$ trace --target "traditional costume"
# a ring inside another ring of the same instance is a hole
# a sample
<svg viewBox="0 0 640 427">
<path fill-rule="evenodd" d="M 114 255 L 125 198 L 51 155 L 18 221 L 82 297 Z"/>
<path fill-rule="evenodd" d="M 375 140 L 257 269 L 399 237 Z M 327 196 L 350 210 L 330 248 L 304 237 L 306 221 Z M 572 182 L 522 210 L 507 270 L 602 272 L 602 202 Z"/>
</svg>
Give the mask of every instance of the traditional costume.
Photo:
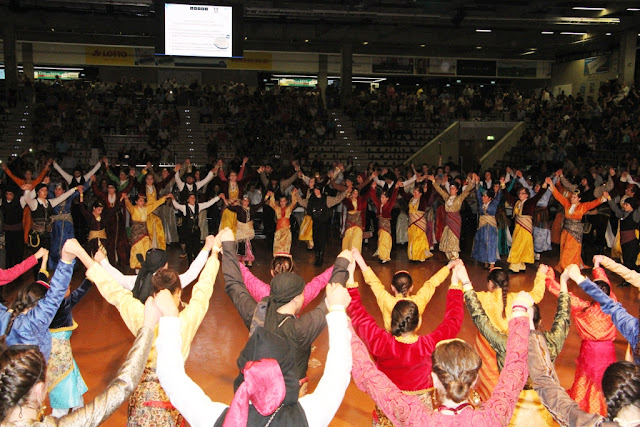
<svg viewBox="0 0 640 427">
<path fill-rule="evenodd" d="M 482 192 L 480 186 L 476 191 L 476 196 L 478 201 L 479 211 L 479 222 L 477 231 L 473 242 L 472 257 L 478 261 L 484 263 L 493 264 L 499 259 L 498 240 L 498 224 L 495 216 L 501 199 L 501 193 L 496 194 L 492 200 L 488 203 L 483 203 L 482 198 Z"/>
<path fill-rule="evenodd" d="M 444 210 L 445 208 L 444 224 L 445 224 L 440 241 L 439 246 L 440 251 L 444 252 L 449 260 L 458 259 L 460 250 L 460 239 L 462 223 L 462 219 L 460 213 L 461 208 L 464 201 L 473 188 L 470 184 L 466 186 L 462 192 L 456 196 L 452 195 L 438 185 L 434 183 L 434 189 L 445 199 Z"/>
<path fill-rule="evenodd" d="M 429 235 L 434 233 L 429 233 L 428 222 L 428 211 L 430 211 L 432 217 L 432 210 L 428 205 L 434 185 L 428 182 L 429 187 L 427 191 L 421 194 L 419 198 L 411 197 L 408 203 L 409 212 L 408 225 L 408 244 L 407 251 L 409 260 L 421 262 L 433 256 L 430 250 L 432 243 L 429 239 Z M 406 195 L 410 197 L 407 192 L 402 195 Z"/>
<path fill-rule="evenodd" d="M 228 209 L 235 213 L 238 221 L 236 235 L 235 235 L 238 246 L 239 261 L 243 263 L 245 262 L 251 264 L 255 259 L 252 249 L 251 240 L 255 237 L 255 233 L 253 220 L 258 210 L 262 208 L 264 204 L 264 198 L 258 204 L 249 206 L 247 209 L 240 205 L 233 205 L 227 206 Z M 244 197 L 249 198 L 246 195 Z"/>
<path fill-rule="evenodd" d="M 107 239 L 107 234 L 103 219 L 103 215 L 97 216 L 90 212 L 82 202 L 80 206 L 81 211 L 89 227 L 88 244 L 88 251 L 93 257 L 98 251 L 102 251 L 105 256 L 109 256 L 106 249 Z M 101 202 L 94 203 L 93 208 L 98 207 L 104 207 Z"/>
<path fill-rule="evenodd" d="M 174 208 L 182 213 L 183 219 L 180 229 L 181 235 L 181 240 L 185 243 L 186 247 L 185 248 L 189 265 L 193 262 L 201 248 L 201 236 L 198 222 L 199 218 L 199 212 L 208 208 L 214 204 L 219 200 L 218 195 L 207 202 L 191 204 L 179 204 L 176 200 L 172 200 Z"/>
<path fill-rule="evenodd" d="M 26 184 L 30 184 L 34 188 L 38 186 L 44 179 L 49 171 L 49 167 L 47 164 L 43 169 L 37 178 L 30 180 L 32 181 L 27 182 L 27 180 L 19 178 L 7 167 L 4 171 L 17 185 L 19 188 Z M 25 243 L 29 243 L 28 237 L 32 222 L 31 215 L 31 211 L 28 207 L 24 207 L 22 220 L 23 228 L 23 238 Z"/>
<path fill-rule="evenodd" d="M 362 249 L 362 243 L 365 220 L 367 205 L 369 199 L 370 193 L 366 193 L 366 194 L 358 196 L 355 202 L 351 197 L 345 198 L 342 202 L 345 207 L 346 207 L 347 213 L 344 236 L 342 240 L 342 250 L 350 250 L 355 247 L 360 252 Z"/>
<path fill-rule="evenodd" d="M 292 239 L 290 225 L 290 216 L 298 201 L 296 193 L 292 193 L 292 199 L 290 204 L 283 208 L 275 202 L 273 194 L 269 199 L 269 205 L 274 211 L 276 215 L 276 230 L 274 239 L 273 252 L 274 255 L 281 252 L 290 253 Z M 237 220 L 237 216 L 234 212 L 234 216 Z"/>
<path fill-rule="evenodd" d="M 33 223 L 33 232 L 29 237 L 30 240 L 29 245 L 35 250 L 43 247 L 47 249 L 51 249 L 52 256 L 57 249 L 56 264 L 60 255 L 61 247 L 51 248 L 52 237 L 53 220 L 57 217 L 54 208 L 62 203 L 76 193 L 76 187 L 72 188 L 57 198 L 43 199 L 37 196 L 38 192 L 41 188 L 46 187 L 44 184 L 40 184 L 33 190 L 26 193 L 25 197 L 30 209 L 32 212 L 31 216 Z M 59 224 L 55 242 L 59 242 L 61 233 L 63 227 Z M 73 232 L 73 227 L 69 227 L 72 234 Z"/>
<path fill-rule="evenodd" d="M 94 182 L 92 189 L 98 200 L 102 202 L 104 207 L 103 212 L 102 219 L 107 237 L 105 246 L 109 260 L 115 265 L 125 265 L 129 258 L 129 252 L 130 248 L 125 225 L 124 204 L 120 199 L 122 193 L 128 194 L 133 184 L 133 180 L 129 178 L 127 187 L 124 187 L 122 192 L 117 192 L 112 195 L 104 193 L 98 189 Z"/>
<path fill-rule="evenodd" d="M 398 194 L 399 188 L 396 184 L 391 195 L 385 204 L 381 203 L 376 194 L 375 186 L 371 188 L 370 195 L 372 201 L 376 207 L 376 213 L 378 220 L 378 243 L 376 252 L 373 256 L 378 256 L 381 262 L 385 263 L 391 260 L 392 239 L 391 228 L 391 212 L 395 203 Z"/>
<path fill-rule="evenodd" d="M 14 185 L 9 185 L 4 192 L 10 191 L 15 195 L 11 201 L 7 201 L 6 196 L 2 200 L 0 207 L 4 224 L 3 227 L 5 238 L 5 247 L 11 248 L 6 253 L 6 262 L 5 267 L 10 268 L 22 262 L 24 255 L 24 246 L 23 217 L 26 205 L 26 200 L 22 194 L 22 190 Z"/>
<path fill-rule="evenodd" d="M 131 228 L 130 243 L 131 247 L 129 261 L 131 269 L 140 269 L 140 264 L 137 255 L 144 256 L 148 250 L 152 247 L 152 241 L 150 236 L 149 225 L 154 226 L 156 220 L 149 220 L 151 213 L 165 202 L 166 196 L 147 204 L 142 207 L 132 205 L 128 197 L 125 198 L 125 205 L 131 216 Z"/>
<path fill-rule="evenodd" d="M 154 248 L 155 247 L 165 250 L 166 248 L 166 243 L 163 224 L 161 218 L 150 210 L 149 213 L 146 217 L 149 239 Z M 154 204 L 159 198 L 164 200 L 164 196 L 159 197 L 159 193 L 163 190 L 168 183 L 174 178 L 175 172 L 172 170 L 166 178 L 159 182 L 148 185 L 144 181 L 139 187 L 139 192 L 146 195 L 147 204 Z M 139 182 L 146 179 L 147 171 L 143 169 L 143 173 L 138 176 Z M 155 207 L 157 208 L 162 205 L 162 203 Z"/>
<path fill-rule="evenodd" d="M 225 175 L 224 171 L 221 167 L 218 173 L 218 178 L 221 182 L 222 193 L 224 193 L 226 198 L 230 205 L 238 204 L 243 193 L 244 183 L 243 185 L 244 178 L 245 166 L 243 165 L 237 175 L 237 178 L 235 182 L 229 181 Z M 237 225 L 237 218 L 235 213 L 223 207 L 223 209 L 221 217 L 219 230 L 223 230 L 225 228 L 229 228 L 233 231 L 235 236 Z"/>
</svg>

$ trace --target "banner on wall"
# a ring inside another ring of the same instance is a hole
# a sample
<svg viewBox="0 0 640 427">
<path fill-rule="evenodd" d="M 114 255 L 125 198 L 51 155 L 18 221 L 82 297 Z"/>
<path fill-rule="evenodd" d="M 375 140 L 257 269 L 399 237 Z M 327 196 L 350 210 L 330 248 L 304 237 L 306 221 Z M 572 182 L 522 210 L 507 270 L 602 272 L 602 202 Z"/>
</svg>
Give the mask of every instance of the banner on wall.
<svg viewBox="0 0 640 427">
<path fill-rule="evenodd" d="M 273 67 L 272 54 L 268 52 L 251 52 L 245 51 L 243 58 L 231 58 L 227 59 L 227 68 L 231 69 L 252 70 L 272 70 Z"/>
<path fill-rule="evenodd" d="M 457 74 L 457 62 L 455 59 L 447 58 L 428 58 L 427 73 L 431 75 L 448 75 L 452 76 Z M 421 72 L 417 72 L 417 74 L 424 74 Z"/>
<path fill-rule="evenodd" d="M 587 58 L 585 59 L 584 68 L 584 75 L 591 75 L 595 74 L 608 73 L 610 70 L 610 56 L 606 55 L 608 56 L 603 56 Z"/>
<path fill-rule="evenodd" d="M 373 57 L 372 70 L 375 73 L 400 74 L 414 74 L 414 58 L 402 57 Z"/>
<path fill-rule="evenodd" d="M 529 61 L 497 61 L 497 75 L 501 77 L 528 77 L 533 78 L 537 77 L 538 67 L 538 63 Z"/>
<path fill-rule="evenodd" d="M 126 66 L 135 65 L 135 60 L 136 56 L 135 52 L 135 48 L 125 47 L 95 46 L 85 46 L 86 63 L 89 65 L 115 65 Z"/>
<path fill-rule="evenodd" d="M 496 61 L 470 60 L 457 60 L 457 75 L 462 76 L 479 76 L 492 77 L 496 76 Z"/>
</svg>

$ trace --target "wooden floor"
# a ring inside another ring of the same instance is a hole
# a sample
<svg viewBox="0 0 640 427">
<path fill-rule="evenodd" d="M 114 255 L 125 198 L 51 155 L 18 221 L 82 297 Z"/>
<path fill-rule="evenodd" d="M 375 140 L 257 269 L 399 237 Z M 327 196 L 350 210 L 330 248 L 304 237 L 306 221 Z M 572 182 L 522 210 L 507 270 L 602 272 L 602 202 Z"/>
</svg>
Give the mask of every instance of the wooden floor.
<svg viewBox="0 0 640 427">
<path fill-rule="evenodd" d="M 186 366 L 187 373 L 214 400 L 229 403 L 233 395 L 232 381 L 237 375 L 236 358 L 247 340 L 247 332 L 232 304 L 224 292 L 223 275 L 219 272 L 209 310 L 194 340 Z M 79 325 L 72 338 L 73 351 L 81 372 L 89 388 L 84 401 L 89 401 L 108 384 L 121 364 L 134 338 L 123 323 L 117 310 L 104 301 L 97 290 L 93 289 L 74 310 L 74 317 Z M 395 270 L 406 269 L 412 273 L 416 292 L 422 283 L 446 263 L 443 253 L 436 253 L 433 258 L 421 264 L 407 263 L 406 246 L 399 246 L 392 253 L 393 261 L 381 266 L 372 256 L 375 248 L 363 247 L 364 257 L 384 283 L 388 284 Z M 370 426 L 373 403 L 367 395 L 359 391 L 352 382 L 347 390 L 345 398 L 331 426 Z M 580 341 L 574 325 L 556 364 L 562 385 L 569 389 L 573 380 L 574 362 L 578 354 Z M 449 279 L 436 292 L 425 313 L 420 334 L 429 333 L 443 318 L 445 297 Z M 323 268 L 313 267 L 313 253 L 305 251 L 300 243 L 295 241 L 293 251 L 297 272 L 308 281 L 327 267 L 334 259 L 327 255 Z M 323 372 L 328 342 L 326 329 L 316 341 L 317 348 L 311 355 L 323 363 L 320 368 L 309 368 L 310 390 L 314 388 Z M 254 274 L 266 281 L 270 279 L 268 267 L 270 252 L 263 241 L 256 241 L 254 245 L 257 259 L 253 268 Z M 486 290 L 486 272 L 475 261 L 463 256 L 476 290 Z M 638 313 L 637 290 L 628 288 L 614 288 L 617 297 L 631 313 Z M 526 273 L 511 276 L 511 291 L 531 289 L 536 267 L 529 267 Z M 543 327 L 548 328 L 552 322 L 557 300 L 553 295 L 547 293 L 541 304 Z M 381 325 L 381 317 L 370 289 L 366 285 L 359 288 L 365 305 Z M 104 424 L 110 426 L 125 426 L 127 407 L 126 403 Z M 467 312 L 459 337 L 471 342 L 476 330 Z M 185 258 L 178 258 L 176 249 L 170 249 L 170 267 L 182 273 L 187 267 Z M 620 334 L 615 344 L 619 360 L 623 359 L 627 344 Z M 334 256 L 339 252 L 339 242 L 334 238 L 329 244 L 328 253 Z M 85 270 L 80 267 L 74 276 L 72 288 L 78 286 Z M 557 249 L 542 261 L 553 265 L 557 259 Z M 570 289 L 581 296 L 586 297 L 576 285 L 570 284 Z M 314 307 L 321 301 L 322 293 L 309 307 Z M 621 282 L 620 278 L 612 275 L 611 281 L 616 284 Z M 185 290 L 184 300 L 189 297 L 190 292 Z M 356 271 L 357 278 L 362 279 L 360 273 Z"/>
</svg>

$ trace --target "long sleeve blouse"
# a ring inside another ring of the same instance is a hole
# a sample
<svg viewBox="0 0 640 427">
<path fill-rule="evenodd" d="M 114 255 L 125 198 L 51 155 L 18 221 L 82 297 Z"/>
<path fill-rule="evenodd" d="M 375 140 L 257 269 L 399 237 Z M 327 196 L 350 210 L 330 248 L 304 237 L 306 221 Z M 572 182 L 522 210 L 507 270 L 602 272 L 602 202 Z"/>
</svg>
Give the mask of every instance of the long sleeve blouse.
<svg viewBox="0 0 640 427">
<path fill-rule="evenodd" d="M 188 356 L 193 338 L 209 307 L 209 303 L 219 267 L 218 255 L 214 253 L 209 258 L 200 276 L 198 282 L 194 285 L 189 303 L 178 315 L 181 320 L 182 354 L 185 361 Z M 134 297 L 130 291 L 125 289 L 114 280 L 98 263 L 94 263 L 86 272 L 87 277 L 94 282 L 100 293 L 107 301 L 118 309 L 124 322 L 132 334 L 136 334 L 144 322 L 144 304 Z M 154 345 L 149 355 L 147 366 L 155 368 L 156 364 L 157 352 Z"/>
<path fill-rule="evenodd" d="M 453 196 L 445 190 L 438 185 L 434 183 L 434 188 L 438 194 L 439 194 L 444 198 L 445 202 L 444 206 L 446 212 L 458 212 L 461 210 L 462 204 L 469 194 L 474 187 L 471 185 L 467 185 L 461 193 L 457 196 Z"/>
<path fill-rule="evenodd" d="M 464 292 L 464 297 L 467 308 L 474 323 L 496 353 L 498 369 L 502 370 L 504 366 L 508 334 L 498 330 L 494 327 L 479 301 L 475 291 L 471 289 Z M 557 310 L 550 330 L 541 332 L 547 342 L 549 348 L 551 360 L 554 361 L 560 352 L 568 335 L 570 327 L 570 298 L 569 294 L 565 292 L 561 292 L 558 297 Z"/>
<path fill-rule="evenodd" d="M 241 263 L 239 263 L 240 269 L 242 273 L 242 278 L 247 290 L 251 295 L 255 301 L 260 301 L 264 298 L 269 296 L 270 292 L 270 286 L 253 275 L 249 269 Z M 309 282 L 306 285 L 303 293 L 304 299 L 302 307 L 306 307 L 328 284 L 333 272 L 333 266 L 331 266 L 322 273 L 314 278 Z"/>
<path fill-rule="evenodd" d="M 75 306 L 87 293 L 94 284 L 89 280 L 85 279 L 80 286 L 73 291 L 69 296 L 63 299 L 49 327 L 52 332 L 57 332 L 68 328 L 75 329 L 74 322 L 72 315 L 72 310 Z"/>
<path fill-rule="evenodd" d="M 194 381 L 186 373 L 179 353 L 176 349 L 180 348 L 179 319 L 164 316 L 160 321 L 158 340 L 158 377 L 171 402 L 193 427 L 211 427 L 226 409 L 229 405 L 212 401 Z M 350 382 L 351 354 L 349 342 L 351 334 L 348 328 L 348 319 L 344 312 L 335 311 L 326 315 L 326 321 L 329 331 L 329 348 L 324 372 L 314 392 L 299 399 L 299 403 L 305 415 L 309 427 L 325 427 L 329 425 L 343 400 L 346 389 Z M 278 410 L 286 410 L 286 406 Z"/>
<path fill-rule="evenodd" d="M 445 313 L 443 322 L 429 334 L 420 336 L 413 334 L 408 337 L 396 337 L 377 325 L 375 319 L 370 315 L 362 304 L 360 294 L 357 287 L 348 289 L 352 299 L 347 311 L 355 331 L 365 344 L 381 373 L 385 374 L 401 391 L 416 391 L 425 390 L 433 386 L 432 376 L 431 355 L 439 341 L 455 338 L 460 330 L 464 315 L 464 309 L 462 299 L 462 291 L 458 289 L 450 289 L 447 293 Z"/>
<path fill-rule="evenodd" d="M 578 285 L 599 304 L 602 312 L 610 316 L 613 323 L 616 327 L 629 343 L 632 349 L 635 349 L 638 344 L 638 335 L 640 331 L 640 326 L 638 318 L 629 314 L 620 302 L 614 300 L 603 292 L 597 285 L 587 278 Z M 634 360 L 636 364 L 640 363 L 640 360 Z"/>
<path fill-rule="evenodd" d="M 532 197 L 529 198 L 522 203 L 522 207 L 520 213 L 520 215 L 532 216 L 534 212 L 536 206 L 545 191 L 541 190 Z M 511 195 L 505 187 L 502 191 L 502 196 L 504 200 L 513 206 L 519 201 L 519 199 Z M 545 189 L 547 187 L 542 187 Z"/>
<path fill-rule="evenodd" d="M 486 215 L 495 216 L 499 205 L 502 198 L 502 193 L 496 194 L 494 198 L 489 203 L 485 210 L 482 200 L 483 193 L 480 186 L 476 190 L 476 195 L 478 206 L 478 213 L 481 215 Z"/>
<path fill-rule="evenodd" d="M 433 296 L 437 288 L 448 276 L 450 272 L 449 268 L 445 266 L 425 282 L 416 294 L 403 297 L 400 295 L 395 296 L 385 289 L 385 287 L 377 276 L 370 267 L 362 271 L 365 282 L 370 286 L 382 314 L 385 329 L 389 332 L 391 323 L 391 313 L 397 302 L 404 299 L 413 301 L 418 307 L 420 318 L 417 329 L 421 327 L 422 315 L 427 305 Z"/>
<path fill-rule="evenodd" d="M 5 285 L 11 282 L 16 279 L 36 265 L 38 262 L 34 254 L 20 263 L 10 268 L 6 269 L 0 269 L 0 286 Z"/>
<path fill-rule="evenodd" d="M 601 265 L 605 268 L 617 274 L 637 288 L 640 288 L 640 273 L 630 269 L 621 264 L 617 263 L 610 258 L 603 256 L 602 258 Z"/>
<path fill-rule="evenodd" d="M 601 198 L 593 200 L 589 202 L 582 203 L 578 203 L 574 205 L 553 186 L 551 188 L 554 198 L 564 207 L 565 211 L 565 217 L 571 219 L 575 220 L 579 220 L 589 211 L 595 208 L 601 204 L 605 199 Z"/>
<path fill-rule="evenodd" d="M 47 362 L 51 352 L 52 342 L 48 329 L 57 311 L 69 285 L 73 272 L 73 263 L 67 263 L 61 260 L 58 264 L 50 283 L 50 288 L 42 299 L 37 303 L 35 307 L 25 313 L 18 314 L 6 339 L 8 345 L 23 344 L 27 345 L 31 344 L 38 345 Z M 5 306 L 0 303 L 0 332 L 4 333 L 10 319 L 11 314 Z"/>
<path fill-rule="evenodd" d="M 395 186 L 392 193 L 387 202 L 383 205 L 376 195 L 375 188 L 371 187 L 370 196 L 372 201 L 376 207 L 376 215 L 385 218 L 391 218 L 391 212 L 397 198 L 399 187 Z"/>
<path fill-rule="evenodd" d="M 357 387 L 371 396 L 378 406 L 395 426 L 473 426 L 477 427 L 507 425 L 513 413 L 518 396 L 523 388 L 528 375 L 527 363 L 529 328 L 529 319 L 525 316 L 516 316 L 509 323 L 509 335 L 505 365 L 489 400 L 477 409 L 470 407 L 463 408 L 455 416 L 425 409 L 417 396 L 404 394 L 389 378 L 377 369 L 370 358 L 364 343 L 354 334 L 351 340 L 353 359 L 352 376 Z"/>
<path fill-rule="evenodd" d="M 599 302 L 592 303 L 583 300 L 574 294 L 569 292 L 571 299 L 571 310 L 574 317 L 576 327 L 582 340 L 602 341 L 613 341 L 616 337 L 616 330 L 610 317 L 602 311 Z M 549 291 L 554 295 L 558 296 L 560 292 L 560 285 L 555 280 L 555 275 L 552 269 L 547 271 L 546 284 Z M 611 299 L 617 303 L 616 295 L 611 291 Z"/>
</svg>

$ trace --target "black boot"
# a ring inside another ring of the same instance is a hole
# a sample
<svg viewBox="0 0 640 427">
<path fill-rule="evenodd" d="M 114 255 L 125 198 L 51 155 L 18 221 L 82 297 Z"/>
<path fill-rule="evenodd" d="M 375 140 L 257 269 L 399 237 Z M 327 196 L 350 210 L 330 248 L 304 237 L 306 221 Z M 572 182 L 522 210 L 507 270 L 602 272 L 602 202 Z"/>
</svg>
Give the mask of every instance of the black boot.
<svg viewBox="0 0 640 427">
<path fill-rule="evenodd" d="M 314 265 L 318 267 L 322 265 L 323 253 L 323 251 L 316 251 L 316 259 Z"/>
</svg>

